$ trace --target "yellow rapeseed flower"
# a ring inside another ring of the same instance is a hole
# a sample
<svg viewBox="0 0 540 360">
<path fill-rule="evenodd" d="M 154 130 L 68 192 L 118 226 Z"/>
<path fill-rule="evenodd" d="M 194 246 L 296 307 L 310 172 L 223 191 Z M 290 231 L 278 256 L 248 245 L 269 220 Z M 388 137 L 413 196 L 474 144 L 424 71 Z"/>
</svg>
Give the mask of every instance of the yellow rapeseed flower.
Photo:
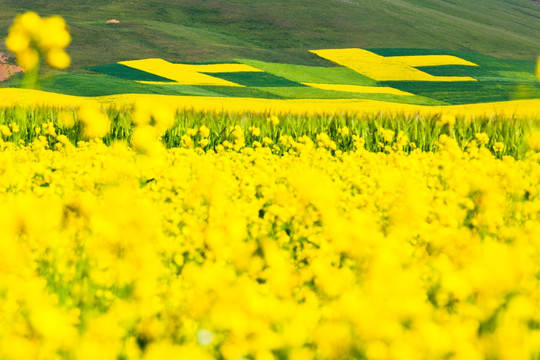
<svg viewBox="0 0 540 360">
<path fill-rule="evenodd" d="M 454 116 L 456 115 L 444 113 L 446 114 L 442 114 L 439 121 L 440 125 L 442 126 L 446 125 L 451 126 L 455 125 L 456 121 L 456 117 Z"/>
<path fill-rule="evenodd" d="M 59 48 L 55 48 L 47 52 L 46 58 L 48 65 L 54 68 L 60 69 L 64 69 L 68 67 L 69 67 L 71 60 L 68 54 L 63 50 Z"/>
<path fill-rule="evenodd" d="M 496 153 L 501 153 L 503 151 L 505 147 L 504 143 L 500 142 L 496 142 L 493 146 L 493 151 Z"/>
<path fill-rule="evenodd" d="M 70 57 L 65 53 L 64 48 L 70 44 L 71 38 L 65 22 L 63 18 L 57 15 L 46 18 L 41 18 L 37 13 L 30 11 L 16 17 L 12 26 L 6 39 L 6 48 L 15 54 L 19 65 L 28 72 L 38 67 L 40 55 L 44 56 L 49 66 L 60 69 L 64 69 L 68 67 L 70 63 Z"/>
<path fill-rule="evenodd" d="M 25 13 L 17 16 L 15 20 L 15 24 L 20 28 L 20 30 L 27 34 L 28 36 L 33 37 L 37 35 L 42 29 L 43 25 L 43 20 L 37 13 L 32 11 L 29 11 Z"/>
<path fill-rule="evenodd" d="M 395 135 L 395 131 L 388 129 L 380 128 L 379 130 L 379 134 L 381 135 L 385 142 L 390 143 L 394 140 Z"/>
<path fill-rule="evenodd" d="M 261 132 L 259 127 L 254 126 L 250 126 L 248 129 L 250 132 L 252 136 L 256 137 L 260 136 L 260 134 Z"/>
<path fill-rule="evenodd" d="M 8 50 L 17 54 L 24 51 L 29 47 L 30 43 L 30 39 L 28 35 L 21 31 L 12 31 L 6 39 L 6 47 Z"/>
<path fill-rule="evenodd" d="M 43 27 L 40 29 L 39 34 L 37 41 L 40 48 L 46 51 L 56 49 L 62 49 L 68 46 L 71 42 L 71 38 L 64 20 L 62 17 L 56 15 L 43 19 Z"/>
<path fill-rule="evenodd" d="M 81 107 L 78 111 L 78 117 L 83 125 L 83 134 L 85 138 L 90 139 L 101 138 L 105 136 L 109 133 L 111 124 L 110 120 L 108 117 L 99 107 L 90 105 L 86 105 Z"/>
<path fill-rule="evenodd" d="M 12 135 L 12 131 L 10 129 L 7 125 L 0 125 L 0 132 L 3 137 L 8 137 Z"/>
<path fill-rule="evenodd" d="M 203 148 L 207 146 L 209 142 L 208 138 L 203 138 L 198 141 L 198 145 Z"/>
<path fill-rule="evenodd" d="M 530 147 L 535 151 L 540 151 L 540 131 L 537 130 L 537 131 L 532 132 L 529 136 L 527 140 Z"/>
<path fill-rule="evenodd" d="M 17 61 L 18 65 L 27 71 L 33 69 L 38 65 L 39 61 L 39 54 L 35 49 L 31 48 L 26 48 L 26 49 L 22 51 L 17 53 Z"/>
<path fill-rule="evenodd" d="M 272 125 L 277 126 L 280 122 L 280 121 L 278 117 L 279 116 L 273 115 L 267 118 L 267 122 L 271 123 Z"/>
<path fill-rule="evenodd" d="M 489 136 L 484 132 L 480 133 L 476 133 L 475 136 L 475 137 L 482 146 L 486 145 L 489 141 Z"/>
<path fill-rule="evenodd" d="M 191 137 L 195 137 L 196 136 L 198 132 L 197 129 L 192 128 L 188 128 L 190 129 L 187 129 L 186 134 Z"/>
<path fill-rule="evenodd" d="M 210 129 L 205 125 L 201 125 L 199 128 L 199 134 L 202 138 L 206 138 L 210 136 Z"/>
<path fill-rule="evenodd" d="M 58 119 L 58 123 L 61 128 L 63 128 L 67 129 L 72 128 L 75 124 L 75 117 L 73 112 L 69 111 L 62 111 L 59 115 Z"/>
</svg>

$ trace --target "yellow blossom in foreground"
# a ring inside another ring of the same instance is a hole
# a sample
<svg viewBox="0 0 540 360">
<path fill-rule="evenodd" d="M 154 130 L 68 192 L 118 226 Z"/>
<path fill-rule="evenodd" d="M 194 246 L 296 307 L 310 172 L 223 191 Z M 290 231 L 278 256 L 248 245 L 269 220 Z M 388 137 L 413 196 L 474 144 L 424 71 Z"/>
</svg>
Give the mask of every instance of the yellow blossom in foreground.
<svg viewBox="0 0 540 360">
<path fill-rule="evenodd" d="M 12 131 L 10 129 L 7 125 L 0 125 L 0 132 L 3 137 L 8 137 L 12 135 Z"/>
<path fill-rule="evenodd" d="M 494 152 L 499 153 L 501 153 L 504 149 L 505 147 L 504 143 L 500 142 L 496 142 L 493 146 L 493 148 Z"/>
<path fill-rule="evenodd" d="M 540 151 L 540 131 L 534 131 L 534 132 L 530 134 L 527 140 L 528 140 L 529 145 L 532 149 L 536 151 Z"/>
<path fill-rule="evenodd" d="M 71 38 L 65 22 L 63 18 L 57 15 L 45 18 L 41 18 L 37 13 L 30 11 L 16 17 L 6 40 L 6 48 L 16 54 L 18 64 L 27 71 L 35 69 L 39 63 L 40 54 L 45 57 L 49 66 L 60 69 L 64 69 L 68 67 L 71 61 L 64 49 L 70 44 Z"/>
<path fill-rule="evenodd" d="M 47 57 L 46 58 L 48 65 L 54 68 L 61 69 L 65 69 L 70 66 L 71 61 L 70 57 L 63 50 L 57 49 L 53 49 L 47 53 Z"/>
<path fill-rule="evenodd" d="M 199 127 L 199 134 L 202 138 L 206 138 L 210 136 L 210 130 L 207 126 L 203 125 Z"/>
<path fill-rule="evenodd" d="M 39 53 L 35 50 L 31 48 L 27 48 L 20 52 L 18 52 L 16 58 L 17 58 L 17 62 L 21 67 L 27 71 L 28 71 L 34 68 L 38 65 L 39 61 Z"/>
<path fill-rule="evenodd" d="M 84 126 L 83 135 L 88 139 L 101 138 L 107 135 L 110 130 L 111 122 L 107 115 L 98 107 L 88 105 L 81 107 L 78 111 L 78 115 L 79 119 Z"/>
<path fill-rule="evenodd" d="M 395 131 L 388 129 L 380 128 L 379 131 L 380 136 L 384 139 L 385 142 L 390 143 L 394 140 L 395 132 Z"/>
<path fill-rule="evenodd" d="M 442 116 L 441 114 L 440 123 L 442 125 L 446 125 L 451 126 L 455 125 L 456 121 L 456 119 L 455 115 L 451 114 L 443 114 Z"/>
<path fill-rule="evenodd" d="M 267 122 L 271 123 L 272 125 L 277 126 L 280 122 L 279 118 L 277 116 L 273 115 L 268 118 L 267 117 Z"/>
<path fill-rule="evenodd" d="M 73 112 L 69 111 L 64 111 L 59 114 L 58 121 L 60 127 L 63 128 L 72 128 L 75 124 L 75 117 Z"/>
<path fill-rule="evenodd" d="M 489 136 L 484 132 L 480 133 L 476 133 L 475 135 L 476 140 L 477 139 L 481 146 L 482 145 L 486 145 L 489 141 Z"/>
<path fill-rule="evenodd" d="M 261 131 L 259 130 L 261 129 L 255 126 L 250 126 L 248 130 L 249 130 L 252 136 L 256 137 L 260 136 Z"/>
</svg>

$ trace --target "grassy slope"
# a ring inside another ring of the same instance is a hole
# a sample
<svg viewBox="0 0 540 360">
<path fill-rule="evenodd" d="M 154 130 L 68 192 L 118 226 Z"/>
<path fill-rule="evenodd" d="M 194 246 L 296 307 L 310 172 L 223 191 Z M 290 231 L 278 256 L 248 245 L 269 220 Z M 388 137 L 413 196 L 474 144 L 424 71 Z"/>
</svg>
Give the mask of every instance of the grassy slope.
<svg viewBox="0 0 540 360">
<path fill-rule="evenodd" d="M 344 47 L 380 48 L 399 47 L 471 50 L 500 57 L 533 60 L 540 52 L 540 4 L 530 0 L 455 0 L 451 1 L 433 0 L 308 0 L 302 1 L 276 0 L 162 0 L 3 0 L 0 4 L 0 37 L 5 36 L 15 14 L 30 9 L 38 11 L 41 15 L 60 14 L 66 18 L 74 39 L 69 51 L 73 58 L 73 65 L 70 71 L 85 72 L 82 67 L 111 63 L 123 60 L 158 56 L 173 61 L 207 61 L 243 58 L 275 62 L 311 65 L 331 65 L 324 60 L 306 51 L 310 49 Z M 106 25 L 105 21 L 112 18 L 120 20 L 120 25 Z M 2 40 L 0 51 L 5 48 Z"/>
</svg>

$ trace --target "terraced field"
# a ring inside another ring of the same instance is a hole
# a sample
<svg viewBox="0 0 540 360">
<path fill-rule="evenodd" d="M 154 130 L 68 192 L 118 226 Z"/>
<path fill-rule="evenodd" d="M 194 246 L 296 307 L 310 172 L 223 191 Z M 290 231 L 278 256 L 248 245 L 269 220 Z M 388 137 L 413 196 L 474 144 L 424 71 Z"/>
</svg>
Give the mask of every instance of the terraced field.
<svg viewBox="0 0 540 360">
<path fill-rule="evenodd" d="M 128 93 L 243 98 L 280 99 L 358 99 L 377 100 L 396 103 L 424 105 L 450 105 L 494 102 L 540 98 L 540 87 L 535 74 L 535 63 L 531 61 L 501 60 L 475 53 L 437 50 L 391 49 L 376 49 L 369 51 L 360 49 L 313 50 L 312 52 L 334 63 L 334 66 L 320 67 L 264 62 L 244 59 L 212 64 L 196 64 L 174 63 L 159 59 L 136 60 L 87 68 L 100 75 L 58 75 L 47 78 L 41 84 L 43 90 L 78 96 L 98 96 Z"/>
</svg>

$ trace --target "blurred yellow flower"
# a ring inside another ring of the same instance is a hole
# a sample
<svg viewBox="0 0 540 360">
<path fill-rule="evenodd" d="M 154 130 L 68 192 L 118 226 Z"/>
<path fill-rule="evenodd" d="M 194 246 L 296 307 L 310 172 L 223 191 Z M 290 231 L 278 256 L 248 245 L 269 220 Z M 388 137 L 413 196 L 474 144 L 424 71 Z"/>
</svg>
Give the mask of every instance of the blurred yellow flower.
<svg viewBox="0 0 540 360">
<path fill-rule="evenodd" d="M 45 50 L 60 49 L 67 47 L 71 43 L 71 38 L 64 20 L 62 17 L 56 15 L 43 19 L 43 26 L 40 30 L 39 35 L 37 39 L 40 48 Z"/>
<path fill-rule="evenodd" d="M 532 132 L 529 136 L 527 140 L 530 147 L 535 151 L 540 151 L 540 131 L 537 130 L 537 131 Z"/>
<path fill-rule="evenodd" d="M 39 54 L 35 49 L 31 48 L 26 48 L 26 49 L 22 51 L 17 53 L 17 61 L 20 67 L 21 67 L 27 71 L 33 69 L 38 65 L 39 61 Z"/>
<path fill-rule="evenodd" d="M 260 136 L 260 134 L 261 132 L 259 127 L 254 126 L 250 126 L 248 129 L 252 136 L 256 137 Z"/>
<path fill-rule="evenodd" d="M 487 144 L 489 141 L 489 136 L 484 132 L 480 133 L 476 133 L 475 136 L 475 137 L 482 146 Z"/>
<path fill-rule="evenodd" d="M 43 20 L 37 13 L 32 11 L 29 11 L 25 13 L 17 16 L 15 20 L 15 26 L 18 26 L 23 31 L 27 34 L 32 37 L 38 34 L 42 30 L 43 26 Z"/>
<path fill-rule="evenodd" d="M 387 144 L 393 142 L 395 135 L 395 131 L 388 129 L 380 128 L 379 131 L 379 133 Z"/>
<path fill-rule="evenodd" d="M 60 69 L 64 69 L 68 67 L 69 67 L 71 60 L 69 56 L 66 52 L 61 49 L 57 48 L 51 50 L 47 53 L 46 58 L 48 65 L 54 68 Z"/>
<path fill-rule="evenodd" d="M 280 121 L 278 117 L 279 116 L 273 115 L 267 118 L 267 122 L 271 123 L 272 125 L 277 126 L 280 122 Z"/>
<path fill-rule="evenodd" d="M 208 138 L 203 138 L 198 141 L 198 145 L 203 148 L 207 146 L 209 142 Z"/>
<path fill-rule="evenodd" d="M 79 108 L 78 113 L 78 117 L 83 125 L 83 134 L 85 138 L 89 139 L 93 139 L 105 137 L 109 133 L 111 124 L 110 120 L 108 117 L 99 107 L 90 105 L 86 105 Z"/>
<path fill-rule="evenodd" d="M 35 12 L 30 11 L 16 17 L 12 26 L 6 39 L 6 48 L 16 54 L 18 64 L 27 71 L 37 68 L 39 63 L 40 55 L 44 56 L 49 66 L 60 69 L 64 69 L 68 67 L 70 63 L 70 57 L 65 53 L 64 48 L 70 44 L 71 38 L 65 22 L 63 18 L 57 15 L 46 18 L 42 18 Z"/>
<path fill-rule="evenodd" d="M 446 125 L 451 126 L 455 125 L 456 121 L 456 119 L 455 115 L 446 113 L 441 115 L 439 122 L 441 126 Z"/>
<path fill-rule="evenodd" d="M 210 136 L 210 129 L 205 125 L 201 125 L 199 129 L 199 134 L 202 138 L 206 138 Z"/>
<path fill-rule="evenodd" d="M 30 39 L 27 35 L 22 32 L 18 31 L 11 32 L 6 39 L 6 47 L 8 50 L 17 54 L 24 51 L 29 47 L 30 43 Z"/>
<path fill-rule="evenodd" d="M 501 153 L 505 148 L 505 147 L 504 143 L 500 142 L 496 142 L 493 146 L 493 151 L 496 153 Z"/>
<path fill-rule="evenodd" d="M 58 123 L 61 128 L 67 128 L 65 129 L 72 128 L 75 124 L 75 117 L 73 112 L 69 111 L 64 111 L 59 114 L 58 121 Z"/>
<path fill-rule="evenodd" d="M 12 135 L 12 131 L 10 129 L 7 125 L 0 125 L 0 132 L 3 137 L 8 137 Z"/>
</svg>

